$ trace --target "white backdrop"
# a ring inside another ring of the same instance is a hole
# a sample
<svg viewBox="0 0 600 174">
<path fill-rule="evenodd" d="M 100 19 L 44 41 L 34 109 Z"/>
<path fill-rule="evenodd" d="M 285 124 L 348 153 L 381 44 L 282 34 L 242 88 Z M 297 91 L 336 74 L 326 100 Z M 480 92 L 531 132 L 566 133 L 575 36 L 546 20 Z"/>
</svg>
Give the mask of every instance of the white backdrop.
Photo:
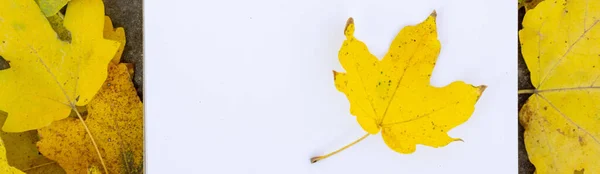
<svg viewBox="0 0 600 174">
<path fill-rule="evenodd" d="M 434 1 L 414 0 L 374 1 L 308 0 L 289 1 L 271 0 L 225 0 L 221 1 L 145 0 L 145 47 L 146 167 L 148 173 L 255 173 L 259 174 L 280 173 L 342 173 L 346 174 L 387 173 L 517 173 L 517 20 L 516 1 L 496 0 L 444 0 Z M 371 136 L 358 144 L 334 156 L 315 164 L 309 164 L 309 158 L 332 151 L 362 136 L 364 132 L 350 113 L 347 98 L 335 89 L 331 70 L 344 71 L 336 58 L 344 38 L 343 31 L 347 17 L 354 17 L 356 25 L 356 36 L 367 44 L 372 53 L 381 58 L 386 53 L 388 46 L 402 27 L 422 22 L 435 8 L 438 14 L 438 30 L 442 48 L 430 83 L 436 86 L 444 86 L 455 80 L 462 80 L 475 85 L 486 84 L 488 88 L 480 99 L 470 120 L 449 132 L 450 136 L 465 139 L 464 143 L 456 142 L 442 148 L 419 146 L 414 154 L 405 155 L 394 152 L 385 145 L 380 135 Z"/>
</svg>

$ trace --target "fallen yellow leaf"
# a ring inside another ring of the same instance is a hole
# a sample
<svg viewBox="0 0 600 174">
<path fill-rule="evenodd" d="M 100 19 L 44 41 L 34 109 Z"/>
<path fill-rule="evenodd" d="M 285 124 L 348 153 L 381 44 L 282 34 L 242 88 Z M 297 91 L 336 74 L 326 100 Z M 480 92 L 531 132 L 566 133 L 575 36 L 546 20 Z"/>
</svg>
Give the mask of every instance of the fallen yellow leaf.
<svg viewBox="0 0 600 174">
<path fill-rule="evenodd" d="M 459 81 L 450 84 L 444 87 L 435 87 L 430 85 L 430 77 L 440 50 L 440 44 L 437 39 L 436 24 L 436 13 L 434 12 L 423 22 L 415 26 L 408 26 L 401 30 L 397 37 L 393 40 L 388 52 L 381 61 L 369 52 L 366 45 L 354 37 L 355 26 L 352 17 L 348 21 L 344 33 L 346 38 L 339 52 L 339 59 L 346 73 L 334 71 L 335 87 L 346 95 L 350 103 L 350 113 L 355 116 L 357 120 L 367 134 L 352 144 L 365 138 L 370 134 L 376 134 L 380 131 L 387 146 L 397 152 L 406 154 L 415 152 L 417 143 L 433 147 L 440 147 L 461 139 L 449 137 L 446 132 L 468 120 L 474 110 L 474 105 L 484 90 L 485 86 L 476 87 Z M 339 152 L 337 151 L 327 155 L 313 158 L 312 163 Z"/>
<path fill-rule="evenodd" d="M 49 173 L 56 174 L 64 174 L 65 172 L 56 162 L 49 159 L 45 157 L 40 154 L 35 143 L 39 140 L 37 130 L 31 130 L 23 132 L 15 133 L 9 133 L 0 131 L 0 137 L 3 141 L 6 151 L 6 155 L 9 165 L 29 174 L 45 174 Z M 7 116 L 5 112 L 0 111 L 0 126 L 4 123 Z"/>
<path fill-rule="evenodd" d="M 89 113 L 85 120 L 90 131 L 96 139 L 97 145 L 106 163 L 109 173 L 137 173 L 142 171 L 143 157 L 143 106 L 137 94 L 130 77 L 128 68 L 124 64 L 116 65 L 110 63 L 109 68 L 109 77 L 95 98 L 91 101 L 87 107 Z M 86 173 L 91 166 L 102 166 L 97 156 L 93 145 L 89 140 L 84 129 L 78 119 L 70 117 L 53 123 L 49 126 L 39 130 L 40 140 L 37 145 L 41 153 L 45 156 L 56 161 L 69 173 Z"/>
<path fill-rule="evenodd" d="M 5 147 L 3 142 L 1 138 L 0 139 L 0 173 L 5 174 L 23 174 L 25 173 L 9 165 L 7 160 Z"/>
<path fill-rule="evenodd" d="M 123 27 L 113 28 L 113 25 L 111 20 L 109 16 L 105 16 L 104 32 L 103 33 L 104 38 L 116 41 L 120 43 L 120 45 L 116 53 L 111 61 L 111 62 L 115 64 L 119 64 L 126 42 L 125 32 Z"/>
<path fill-rule="evenodd" d="M 53 121 L 65 118 L 76 105 L 82 106 L 87 104 L 100 88 L 106 77 L 108 63 L 114 56 L 119 46 L 119 42 L 103 39 L 104 17 L 104 8 L 102 0 L 74 0 L 70 2 L 64 22 L 64 26 L 70 31 L 72 38 L 70 43 L 61 41 L 33 0 L 2 0 L 0 6 L 0 55 L 9 62 L 10 69 L 0 70 L 0 109 L 6 111 L 9 115 L 2 129 L 7 132 L 19 132 L 36 129 L 49 125 Z"/>
<path fill-rule="evenodd" d="M 573 173 L 577 171 L 583 171 L 587 173 L 600 173 L 600 51 L 599 46 L 600 30 L 597 24 L 600 19 L 600 5 L 597 1 L 575 0 L 558 0 L 554 1 L 544 1 L 540 3 L 533 9 L 527 12 L 523 20 L 523 28 L 519 33 L 523 57 L 531 74 L 531 81 L 535 89 L 519 90 L 520 94 L 533 93 L 521 109 L 519 115 L 520 121 L 525 129 L 524 138 L 530 161 L 535 165 L 536 173 Z"/>
</svg>

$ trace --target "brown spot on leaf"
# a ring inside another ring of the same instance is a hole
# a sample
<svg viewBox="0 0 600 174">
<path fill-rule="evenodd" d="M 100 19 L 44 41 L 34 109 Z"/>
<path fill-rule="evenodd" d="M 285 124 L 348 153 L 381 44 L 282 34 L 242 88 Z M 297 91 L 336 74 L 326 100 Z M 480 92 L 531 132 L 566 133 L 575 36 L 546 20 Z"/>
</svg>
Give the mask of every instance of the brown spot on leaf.
<svg viewBox="0 0 600 174">
<path fill-rule="evenodd" d="M 523 106 L 519 114 L 519 120 L 522 126 L 526 129 L 528 127 L 532 120 L 532 115 L 536 113 L 532 111 L 530 106 L 526 104 L 526 105 Z"/>
<path fill-rule="evenodd" d="M 581 146 L 587 145 L 586 144 L 586 142 L 585 142 L 583 137 L 581 136 L 579 136 L 578 139 Z"/>
<path fill-rule="evenodd" d="M 565 135 L 564 132 L 563 133 L 560 129 L 556 129 L 557 132 L 562 135 Z"/>
</svg>

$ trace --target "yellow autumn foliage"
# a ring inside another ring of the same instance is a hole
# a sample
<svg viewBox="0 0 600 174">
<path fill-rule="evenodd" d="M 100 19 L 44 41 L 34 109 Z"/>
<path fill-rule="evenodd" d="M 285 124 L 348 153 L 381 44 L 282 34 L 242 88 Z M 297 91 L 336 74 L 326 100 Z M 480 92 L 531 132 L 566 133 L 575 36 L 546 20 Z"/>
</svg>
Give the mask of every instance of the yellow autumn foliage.
<svg viewBox="0 0 600 174">
<path fill-rule="evenodd" d="M 588 173 L 600 173 L 600 48 L 600 30 L 598 24 L 600 17 L 600 2 L 596 1 L 576 0 L 557 0 L 540 2 L 534 9 L 527 11 L 523 20 L 523 28 L 519 33 L 523 56 L 531 75 L 531 81 L 535 89 L 522 91 L 528 93 L 533 93 L 521 109 L 519 115 L 520 121 L 525 129 L 524 138 L 530 161 L 535 165 L 536 173 L 573 173 L 578 171 Z"/>
<path fill-rule="evenodd" d="M 109 76 L 100 91 L 87 107 L 88 114 L 85 119 L 87 125 L 96 142 L 108 169 L 109 173 L 137 173 L 142 171 L 144 142 L 143 129 L 143 105 L 138 96 L 131 80 L 128 68 L 123 64 L 117 65 L 110 63 L 109 68 Z M 45 156 L 56 161 L 69 173 L 85 173 L 92 165 L 102 167 L 95 149 L 79 119 L 70 117 L 53 123 L 49 126 L 38 130 L 41 139 L 37 144 L 40 152 Z"/>
<path fill-rule="evenodd" d="M 430 85 L 430 77 L 440 50 L 440 43 L 437 38 L 436 23 L 436 15 L 434 11 L 425 21 L 413 26 L 408 26 L 401 30 L 390 46 L 388 52 L 381 61 L 369 52 L 365 44 L 354 37 L 355 25 L 351 17 L 348 21 L 344 33 L 346 38 L 339 52 L 339 60 L 346 72 L 334 72 L 335 84 L 338 90 L 346 95 L 350 103 L 350 110 L 364 130 L 371 134 L 377 134 L 380 130 L 386 144 L 395 151 L 401 153 L 411 153 L 415 151 L 417 143 L 433 147 L 440 147 L 461 139 L 448 136 L 447 132 L 453 128 L 467 121 L 473 112 L 475 104 L 484 90 L 486 86 L 474 86 L 458 81 L 452 83 L 444 87 L 435 87 Z"/>
<path fill-rule="evenodd" d="M 64 26 L 70 31 L 72 38 L 71 42 L 61 41 L 37 5 L 33 0 L 1 0 L 0 5 L 0 34 L 0 55 L 9 62 L 10 68 L 0 71 L 0 109 L 8 113 L 8 117 L 2 129 L 7 132 L 19 132 L 41 128 L 48 125 L 53 121 L 65 118 L 76 105 L 81 106 L 86 105 L 99 90 L 107 75 L 107 65 L 114 56 L 120 45 L 117 41 L 108 40 L 103 38 L 104 19 L 104 8 L 102 0 L 74 0 L 70 2 L 64 21 Z"/>
<path fill-rule="evenodd" d="M 6 155 L 6 151 L 5 146 L 1 138 L 0 139 L 0 173 L 5 174 L 23 174 L 25 173 L 9 165 Z"/>
</svg>

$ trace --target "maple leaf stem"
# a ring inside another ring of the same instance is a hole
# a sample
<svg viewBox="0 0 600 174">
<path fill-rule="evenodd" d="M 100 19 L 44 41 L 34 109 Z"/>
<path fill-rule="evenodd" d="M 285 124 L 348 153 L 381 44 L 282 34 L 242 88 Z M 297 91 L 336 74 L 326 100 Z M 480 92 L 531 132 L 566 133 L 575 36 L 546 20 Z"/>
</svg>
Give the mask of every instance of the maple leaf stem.
<svg viewBox="0 0 600 174">
<path fill-rule="evenodd" d="M 366 134 L 360 138 L 341 148 L 335 151 L 329 153 L 325 155 L 321 156 L 312 157 L 311 159 L 311 163 L 315 163 L 321 160 L 325 159 L 342 151 L 352 146 L 368 137 L 370 134 L 368 133 Z"/>
<path fill-rule="evenodd" d="M 520 89 L 522 90 L 518 90 L 518 94 L 531 94 L 536 93 L 537 90 L 535 89 Z"/>
<path fill-rule="evenodd" d="M 103 159 L 98 147 L 87 125 L 81 115 L 77 109 L 73 104 L 72 106 L 71 106 L 73 110 L 74 110 L 78 117 L 85 129 L 88 135 L 89 135 L 92 142 L 94 146 L 98 156 L 106 174 L 108 174 L 108 170 Z"/>
</svg>

